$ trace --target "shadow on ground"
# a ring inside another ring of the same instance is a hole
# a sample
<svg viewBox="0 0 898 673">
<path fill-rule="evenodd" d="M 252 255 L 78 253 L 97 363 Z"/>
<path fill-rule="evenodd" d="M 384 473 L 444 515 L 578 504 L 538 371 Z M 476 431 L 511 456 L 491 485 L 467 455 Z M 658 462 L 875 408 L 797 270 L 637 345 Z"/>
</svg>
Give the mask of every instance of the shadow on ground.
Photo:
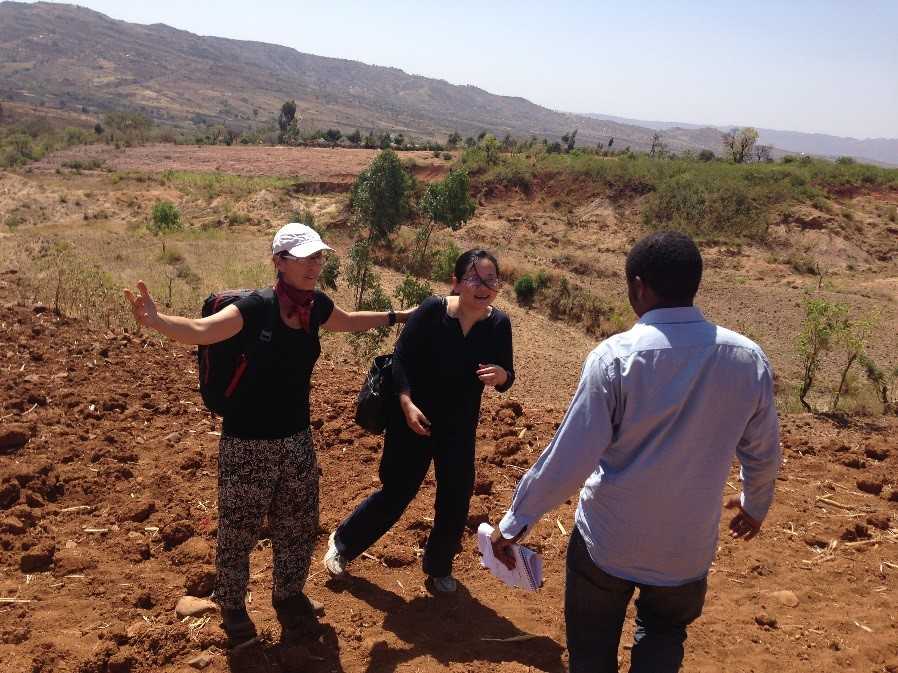
<svg viewBox="0 0 898 673">
<path fill-rule="evenodd" d="M 515 662 L 549 673 L 562 672 L 562 646 L 547 636 L 535 636 L 524 640 L 500 641 L 525 635 L 513 623 L 473 597 L 461 583 L 454 595 L 420 596 L 408 600 L 363 578 L 353 577 L 331 587 L 336 591 L 346 591 L 384 614 L 383 630 L 392 633 L 409 647 L 397 648 L 384 641 L 375 642 L 369 655 L 367 673 L 388 673 L 395 670 L 402 664 L 420 657 L 431 657 L 444 666 L 457 663 L 494 662 Z"/>
</svg>

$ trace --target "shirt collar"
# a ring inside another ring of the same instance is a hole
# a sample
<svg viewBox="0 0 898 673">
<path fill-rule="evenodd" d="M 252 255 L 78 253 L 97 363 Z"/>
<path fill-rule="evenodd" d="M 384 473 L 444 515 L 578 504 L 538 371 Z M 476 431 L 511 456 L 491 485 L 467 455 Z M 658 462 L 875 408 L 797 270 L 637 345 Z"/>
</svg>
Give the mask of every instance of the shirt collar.
<svg viewBox="0 0 898 673">
<path fill-rule="evenodd" d="M 678 323 L 701 322 L 705 320 L 704 316 L 698 307 L 683 307 L 654 309 L 647 312 L 638 320 L 638 324 L 663 324 Z"/>
</svg>

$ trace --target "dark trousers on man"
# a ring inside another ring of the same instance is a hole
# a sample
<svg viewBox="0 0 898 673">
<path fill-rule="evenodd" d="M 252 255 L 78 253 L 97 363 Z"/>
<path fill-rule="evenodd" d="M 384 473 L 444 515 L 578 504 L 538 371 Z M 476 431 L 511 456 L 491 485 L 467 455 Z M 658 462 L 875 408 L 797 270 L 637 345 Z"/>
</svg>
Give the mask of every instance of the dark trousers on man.
<svg viewBox="0 0 898 673">
<path fill-rule="evenodd" d="M 366 498 L 336 530 L 335 546 L 348 561 L 361 554 L 393 526 L 416 495 L 433 460 L 437 487 L 433 526 L 425 547 L 423 562 L 424 573 L 434 577 L 451 575 L 453 559 L 459 548 L 466 523 L 473 489 L 475 433 L 472 428 L 454 428 L 434 422 L 431 437 L 421 437 L 409 429 L 402 414 L 393 414 L 387 429 L 379 472 L 382 488 Z"/>
<path fill-rule="evenodd" d="M 615 577 L 604 572 L 592 561 L 582 536 L 575 526 L 568 546 L 566 566 L 565 613 L 570 673 L 616 673 L 618 669 L 618 648 L 627 607 L 635 589 L 639 587 L 639 596 L 636 602 L 636 629 L 631 657 L 630 673 L 676 673 L 682 663 L 687 626 L 701 615 L 707 584 L 706 578 L 680 586 L 660 587 L 638 584 Z"/>
</svg>

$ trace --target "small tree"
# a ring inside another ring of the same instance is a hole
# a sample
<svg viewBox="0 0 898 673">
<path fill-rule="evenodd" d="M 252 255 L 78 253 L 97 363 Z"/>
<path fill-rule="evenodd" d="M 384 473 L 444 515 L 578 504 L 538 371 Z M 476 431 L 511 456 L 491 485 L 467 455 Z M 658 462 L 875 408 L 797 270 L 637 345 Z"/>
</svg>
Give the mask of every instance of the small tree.
<svg viewBox="0 0 898 673">
<path fill-rule="evenodd" d="M 754 151 L 755 157 L 758 162 L 769 163 L 773 161 L 772 156 L 772 149 L 771 145 L 757 144 L 754 147 Z"/>
<path fill-rule="evenodd" d="M 651 158 L 662 158 L 666 153 L 666 147 L 662 140 L 661 134 L 658 132 L 654 132 L 652 138 L 651 146 L 649 154 Z"/>
<path fill-rule="evenodd" d="M 392 150 L 383 150 L 368 168 L 359 175 L 351 193 L 351 205 L 358 222 L 367 232 L 353 247 L 350 254 L 351 263 L 348 278 L 349 284 L 356 288 L 356 310 L 362 306 L 372 273 L 370 254 L 373 244 L 386 240 L 408 215 L 409 209 L 408 201 L 412 183 L 411 178 L 403 168 L 397 155 Z"/>
<path fill-rule="evenodd" d="M 808 299 L 805 304 L 806 314 L 798 344 L 802 363 L 802 382 L 798 399 L 807 411 L 812 411 L 810 404 L 806 401 L 806 397 L 812 386 L 824 354 L 831 349 L 833 341 L 844 327 L 847 314 L 847 306 L 828 302 L 824 299 Z"/>
<path fill-rule="evenodd" d="M 456 148 L 462 139 L 460 135 L 457 130 L 451 133 L 448 137 L 447 142 L 447 147 L 452 149 Z"/>
<path fill-rule="evenodd" d="M 743 163 L 751 157 L 752 149 L 758 138 L 758 134 L 757 130 L 751 127 L 747 127 L 740 129 L 734 129 L 722 135 L 722 142 L 724 147 L 729 155 L 735 163 Z"/>
<path fill-rule="evenodd" d="M 324 137 L 327 141 L 331 143 L 334 148 L 342 136 L 342 132 L 337 129 L 329 129 L 325 132 Z"/>
<path fill-rule="evenodd" d="M 698 154 L 698 158 L 700 161 L 707 162 L 713 161 L 716 157 L 713 151 L 706 149 L 702 149 Z"/>
<path fill-rule="evenodd" d="M 576 138 L 578 130 L 579 129 L 575 129 L 570 135 L 563 136 L 562 140 L 566 145 L 566 152 L 570 153 L 574 149 L 576 142 Z"/>
<path fill-rule="evenodd" d="M 362 136 L 360 131 L 357 128 L 355 131 L 347 136 L 347 140 L 351 143 L 355 145 L 360 144 L 362 140 Z"/>
<path fill-rule="evenodd" d="M 454 231 L 471 218 L 475 211 L 475 205 L 469 194 L 469 176 L 465 170 L 451 170 L 448 176 L 440 183 L 432 183 L 427 187 L 419 205 L 421 211 L 427 215 L 427 220 L 419 229 L 416 239 L 416 265 L 422 273 L 430 265 L 427 256 L 427 248 L 434 229 L 437 224 L 448 227 Z"/>
<path fill-rule="evenodd" d="M 289 144 L 295 144 L 299 139 L 299 124 L 300 118 L 297 117 L 297 108 L 295 100 L 290 100 L 283 103 L 280 110 L 278 118 L 279 136 L 279 142 Z"/>
<path fill-rule="evenodd" d="M 870 316 L 855 320 L 845 319 L 836 334 L 834 340 L 836 344 L 842 347 L 845 359 L 839 383 L 833 398 L 831 411 L 837 411 L 840 398 L 844 391 L 849 372 L 856 361 L 864 356 L 866 347 L 870 337 L 878 322 L 876 316 Z"/>
</svg>

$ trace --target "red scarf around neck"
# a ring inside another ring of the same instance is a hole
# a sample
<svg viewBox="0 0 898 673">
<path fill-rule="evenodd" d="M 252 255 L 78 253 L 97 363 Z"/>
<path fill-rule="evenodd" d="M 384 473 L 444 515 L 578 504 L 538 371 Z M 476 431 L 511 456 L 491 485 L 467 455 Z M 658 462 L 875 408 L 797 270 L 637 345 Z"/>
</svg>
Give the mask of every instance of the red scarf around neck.
<svg viewBox="0 0 898 673">
<path fill-rule="evenodd" d="M 281 307 L 285 309 L 288 318 L 298 316 L 302 329 L 308 332 L 310 331 L 310 321 L 311 311 L 314 304 L 314 291 L 298 289 L 288 284 L 279 276 L 274 288 Z"/>
</svg>

